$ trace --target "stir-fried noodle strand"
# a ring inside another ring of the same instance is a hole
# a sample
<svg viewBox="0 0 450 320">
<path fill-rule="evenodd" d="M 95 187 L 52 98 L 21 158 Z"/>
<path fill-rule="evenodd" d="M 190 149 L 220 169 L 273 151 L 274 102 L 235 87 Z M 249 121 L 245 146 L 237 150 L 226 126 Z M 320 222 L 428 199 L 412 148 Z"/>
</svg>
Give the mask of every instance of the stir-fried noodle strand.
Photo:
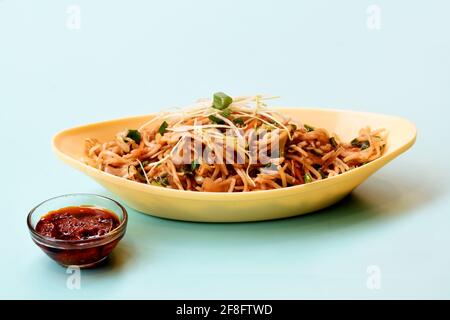
<svg viewBox="0 0 450 320">
<path fill-rule="evenodd" d="M 378 158 L 383 154 L 387 141 L 387 134 L 384 129 L 372 130 L 368 127 L 360 129 L 358 136 L 350 142 L 342 142 L 337 135 L 331 134 L 324 129 L 297 123 L 268 107 L 265 102 L 272 97 L 253 96 L 232 98 L 222 93 L 216 93 L 213 99 L 203 99 L 193 105 L 183 109 L 160 113 L 136 130 L 127 129 L 119 133 L 110 141 L 101 142 L 94 138 L 87 139 L 85 143 L 85 162 L 91 166 L 113 175 L 138 182 L 169 188 L 183 190 L 213 192 L 234 192 L 266 190 L 305 184 L 335 176 L 368 163 Z"/>
</svg>

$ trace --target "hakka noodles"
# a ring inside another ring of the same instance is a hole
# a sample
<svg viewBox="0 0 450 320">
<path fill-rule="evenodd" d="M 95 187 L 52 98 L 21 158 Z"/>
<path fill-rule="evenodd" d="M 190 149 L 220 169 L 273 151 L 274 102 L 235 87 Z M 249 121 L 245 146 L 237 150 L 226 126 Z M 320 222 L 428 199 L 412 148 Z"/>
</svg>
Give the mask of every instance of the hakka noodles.
<svg viewBox="0 0 450 320">
<path fill-rule="evenodd" d="M 266 102 L 272 97 L 254 96 L 233 98 L 219 91 L 210 99 L 202 99 L 193 105 L 183 109 L 160 113 L 137 129 L 129 129 L 119 132 L 111 141 L 101 142 L 94 138 L 85 139 L 85 163 L 107 173 L 134 181 L 162 187 L 183 190 L 213 192 L 239 192 L 275 189 L 305 184 L 335 176 L 373 161 L 383 155 L 388 135 L 384 129 L 372 130 L 368 127 L 360 129 L 358 136 L 350 142 L 342 142 L 336 134 L 329 134 L 326 129 L 313 127 L 307 124 L 300 124 L 266 106 Z"/>
</svg>

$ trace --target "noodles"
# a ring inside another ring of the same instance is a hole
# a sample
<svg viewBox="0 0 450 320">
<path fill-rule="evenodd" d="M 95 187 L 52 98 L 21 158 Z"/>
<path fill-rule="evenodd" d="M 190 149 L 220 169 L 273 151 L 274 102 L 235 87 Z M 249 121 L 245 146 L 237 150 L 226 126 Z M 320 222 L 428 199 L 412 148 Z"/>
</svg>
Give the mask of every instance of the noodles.
<svg viewBox="0 0 450 320">
<path fill-rule="evenodd" d="M 361 129 L 357 137 L 349 143 L 343 143 L 335 134 L 331 135 L 324 129 L 294 122 L 266 106 L 265 101 L 272 98 L 260 96 L 232 98 L 222 93 L 216 93 L 213 99 L 203 99 L 188 108 L 159 114 L 136 130 L 126 130 L 117 134 L 111 141 L 101 142 L 94 138 L 85 139 L 85 163 L 102 171 L 137 182 L 168 188 L 191 191 L 218 192 L 242 192 L 282 188 L 314 182 L 341 174 L 377 159 L 382 156 L 387 142 L 387 134 L 383 128 L 372 131 L 369 127 Z"/>
</svg>

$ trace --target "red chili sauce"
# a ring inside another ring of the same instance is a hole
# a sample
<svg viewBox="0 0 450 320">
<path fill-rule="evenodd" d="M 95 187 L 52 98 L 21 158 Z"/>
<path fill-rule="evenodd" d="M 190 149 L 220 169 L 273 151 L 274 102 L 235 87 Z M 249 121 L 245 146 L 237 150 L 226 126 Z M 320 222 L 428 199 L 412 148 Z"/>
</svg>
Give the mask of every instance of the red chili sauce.
<svg viewBox="0 0 450 320">
<path fill-rule="evenodd" d="M 100 237 L 105 235 L 119 226 L 120 222 L 116 215 L 108 210 L 94 207 L 73 206 L 63 208 L 53 211 L 42 217 L 35 227 L 36 232 L 46 237 L 63 240 L 85 240 Z"/>
</svg>

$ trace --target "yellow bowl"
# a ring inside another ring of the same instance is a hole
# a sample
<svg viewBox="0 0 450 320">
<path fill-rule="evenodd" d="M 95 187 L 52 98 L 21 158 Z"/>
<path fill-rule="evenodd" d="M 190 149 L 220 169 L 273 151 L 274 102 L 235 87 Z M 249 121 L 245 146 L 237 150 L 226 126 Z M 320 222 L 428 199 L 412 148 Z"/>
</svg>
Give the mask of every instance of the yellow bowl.
<svg viewBox="0 0 450 320">
<path fill-rule="evenodd" d="M 349 141 L 358 134 L 360 128 L 370 125 L 373 129 L 384 128 L 389 131 L 388 146 L 383 156 L 368 164 L 335 177 L 303 185 L 273 190 L 242 193 L 208 193 L 168 189 L 135 182 L 111 175 L 86 165 L 80 160 L 84 155 L 84 139 L 90 137 L 105 141 L 113 138 L 118 131 L 138 127 L 153 117 L 152 115 L 138 116 L 91 124 L 62 131 L 53 138 L 53 148 L 58 157 L 73 167 L 88 175 L 123 200 L 127 205 L 141 212 L 160 217 L 180 220 L 210 222 L 239 222 L 278 219 L 307 213 L 319 210 L 338 202 L 380 168 L 407 150 L 414 144 L 416 137 L 416 128 L 410 121 L 401 118 L 377 114 L 339 110 L 294 108 L 279 108 L 280 112 L 300 121 L 318 127 L 322 127 L 337 134 L 345 141 Z"/>
</svg>

